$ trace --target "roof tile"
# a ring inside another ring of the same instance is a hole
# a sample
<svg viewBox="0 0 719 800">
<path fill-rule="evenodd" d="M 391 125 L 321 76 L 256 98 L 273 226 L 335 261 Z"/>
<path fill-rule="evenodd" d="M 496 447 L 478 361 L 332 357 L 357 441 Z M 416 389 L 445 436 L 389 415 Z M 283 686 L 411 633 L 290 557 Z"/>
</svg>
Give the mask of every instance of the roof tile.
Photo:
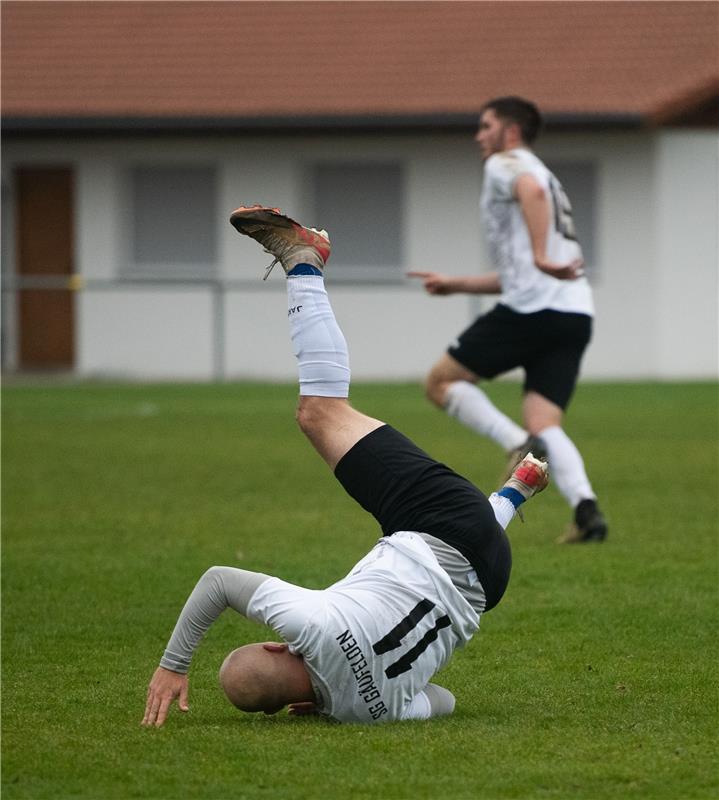
<svg viewBox="0 0 719 800">
<path fill-rule="evenodd" d="M 222 2 L 22 2 L 2 1 L 2 114 L 13 117 L 184 116 L 239 117 L 299 115 L 428 114 L 473 113 L 488 97 L 508 93 L 528 95 L 550 114 L 622 113 L 671 118 L 674 109 L 719 80 L 719 4 L 715 2 Z"/>
</svg>

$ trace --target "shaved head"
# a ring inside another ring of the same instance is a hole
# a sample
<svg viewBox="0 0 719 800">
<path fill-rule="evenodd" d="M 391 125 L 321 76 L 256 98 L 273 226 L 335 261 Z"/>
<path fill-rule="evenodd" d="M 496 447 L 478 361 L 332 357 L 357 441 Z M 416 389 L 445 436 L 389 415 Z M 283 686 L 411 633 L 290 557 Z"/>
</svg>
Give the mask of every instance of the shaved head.
<svg viewBox="0 0 719 800">
<path fill-rule="evenodd" d="M 236 649 L 228 655 L 221 666 L 219 675 L 220 683 L 229 701 L 239 709 L 248 712 L 262 711 L 269 714 L 274 713 L 290 703 L 314 699 L 314 694 L 301 657 L 291 654 L 287 648 L 277 649 L 267 649 L 263 643 L 254 643 Z"/>
</svg>

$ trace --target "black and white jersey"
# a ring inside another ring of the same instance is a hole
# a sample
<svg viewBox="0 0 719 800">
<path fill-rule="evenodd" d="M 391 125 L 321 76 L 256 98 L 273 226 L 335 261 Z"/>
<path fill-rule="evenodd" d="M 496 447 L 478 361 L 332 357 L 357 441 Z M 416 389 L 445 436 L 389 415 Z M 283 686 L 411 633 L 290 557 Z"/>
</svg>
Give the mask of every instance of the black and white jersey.
<svg viewBox="0 0 719 800">
<path fill-rule="evenodd" d="M 585 277 L 574 280 L 559 280 L 540 271 L 535 265 L 529 233 L 519 204 L 513 195 L 515 182 L 520 175 L 531 174 L 547 194 L 551 208 L 546 257 L 557 264 L 568 264 L 583 255 L 576 236 L 570 202 L 559 181 L 537 156 L 525 147 L 493 154 L 485 163 L 480 205 L 481 216 L 492 261 L 500 277 L 502 292 L 499 302 L 520 313 L 531 313 L 545 309 L 594 315 L 591 289 Z"/>
<path fill-rule="evenodd" d="M 289 645 L 292 651 L 302 655 L 317 695 L 321 712 L 339 721 L 369 723 L 429 716 L 427 700 L 423 691 L 435 673 L 446 665 L 455 649 L 466 644 L 479 627 L 479 617 L 454 586 L 425 541 L 417 533 L 401 532 L 384 538 L 343 579 L 324 590 L 309 590 L 272 577 L 261 584 L 252 597 L 247 610 L 247 617 L 271 626 Z"/>
</svg>

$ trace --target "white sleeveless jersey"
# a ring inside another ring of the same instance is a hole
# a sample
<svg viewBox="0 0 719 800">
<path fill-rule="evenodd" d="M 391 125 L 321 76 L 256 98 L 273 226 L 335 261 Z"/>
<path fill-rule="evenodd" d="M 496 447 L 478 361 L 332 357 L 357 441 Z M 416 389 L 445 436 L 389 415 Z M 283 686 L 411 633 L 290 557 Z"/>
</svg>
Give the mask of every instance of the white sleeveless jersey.
<svg viewBox="0 0 719 800">
<path fill-rule="evenodd" d="M 308 590 L 272 577 L 261 584 L 250 601 L 247 616 L 272 627 L 289 645 L 291 650 L 303 657 L 317 695 L 321 712 L 339 721 L 369 723 L 426 716 L 427 703 L 418 698 L 434 674 L 446 665 L 455 649 L 466 644 L 479 627 L 479 617 L 458 592 L 424 540 L 414 532 L 400 532 L 383 539 L 343 579 L 324 590 Z"/>
<path fill-rule="evenodd" d="M 481 215 L 492 260 L 500 276 L 502 292 L 499 302 L 520 313 L 530 313 L 545 309 L 593 315 L 594 311 L 590 286 L 584 277 L 574 280 L 560 280 L 543 273 L 535 266 L 529 234 L 519 204 L 513 195 L 515 181 L 520 175 L 531 174 L 545 191 L 550 202 L 551 214 L 547 239 L 547 258 L 555 263 L 566 264 L 582 256 L 581 248 L 576 238 L 571 205 L 559 181 L 535 154 L 523 147 L 492 155 L 485 163 L 480 205 Z"/>
</svg>

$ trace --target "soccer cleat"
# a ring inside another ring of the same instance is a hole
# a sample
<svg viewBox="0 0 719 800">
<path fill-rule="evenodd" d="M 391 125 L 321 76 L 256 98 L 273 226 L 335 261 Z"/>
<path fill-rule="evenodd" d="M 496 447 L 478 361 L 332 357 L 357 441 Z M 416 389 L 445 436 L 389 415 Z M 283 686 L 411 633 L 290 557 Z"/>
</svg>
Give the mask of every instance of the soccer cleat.
<svg viewBox="0 0 719 800">
<path fill-rule="evenodd" d="M 308 264 L 322 273 L 331 251 L 329 236 L 326 231 L 305 227 L 280 212 L 280 209 L 255 205 L 248 207 L 241 206 L 231 214 L 230 222 L 237 231 L 254 239 L 260 243 L 268 254 L 272 255 L 274 259 L 265 272 L 263 280 L 266 280 L 275 264 L 280 262 L 286 274 L 298 264 Z"/>
<path fill-rule="evenodd" d="M 530 453 L 536 458 L 543 461 L 547 461 L 547 453 L 546 448 L 541 439 L 530 434 L 523 444 L 508 453 L 508 459 L 504 474 L 501 480 L 504 481 L 508 480 L 517 465 Z"/>
<path fill-rule="evenodd" d="M 606 539 L 608 532 L 608 525 L 595 499 L 584 499 L 576 506 L 574 522 L 559 540 L 560 543 L 578 543 L 601 542 Z"/>
<path fill-rule="evenodd" d="M 526 500 L 543 490 L 548 485 L 549 479 L 547 462 L 536 458 L 530 451 L 514 469 L 511 475 L 505 482 L 503 488 L 515 490 Z"/>
</svg>

